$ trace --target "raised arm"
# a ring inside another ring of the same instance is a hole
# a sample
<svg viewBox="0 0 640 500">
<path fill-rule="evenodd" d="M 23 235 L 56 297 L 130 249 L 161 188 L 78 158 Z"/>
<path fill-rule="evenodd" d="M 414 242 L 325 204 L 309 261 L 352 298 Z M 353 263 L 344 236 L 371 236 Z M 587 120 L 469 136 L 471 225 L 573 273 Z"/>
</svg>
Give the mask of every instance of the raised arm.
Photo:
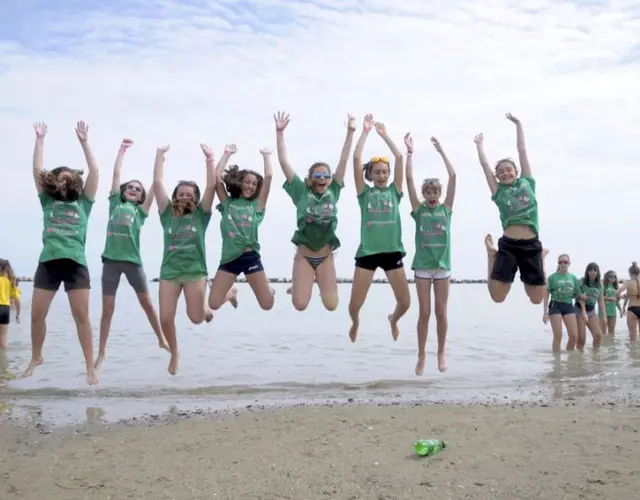
<svg viewBox="0 0 640 500">
<path fill-rule="evenodd" d="M 217 165 L 215 170 L 216 186 L 216 191 L 218 195 L 220 202 L 224 202 L 227 198 L 227 192 L 224 184 L 222 180 L 222 177 L 225 169 L 231 156 L 237 152 L 237 146 L 234 144 L 227 144 L 225 147 L 224 152 L 219 161 Z"/>
<path fill-rule="evenodd" d="M 36 189 L 38 194 L 42 193 L 43 189 L 42 175 L 43 169 L 43 152 L 44 138 L 47 132 L 47 125 L 41 121 L 33 125 L 36 136 L 33 157 L 33 176 Z"/>
<path fill-rule="evenodd" d="M 122 140 L 114 165 L 112 180 L 111 191 L 111 195 L 120 193 L 121 177 L 121 172 L 124 156 L 129 147 L 133 145 L 133 140 L 126 138 Z"/>
<path fill-rule="evenodd" d="M 365 145 L 370 132 L 374 125 L 374 119 L 372 114 L 367 114 L 364 119 L 362 132 L 356 144 L 353 156 L 354 180 L 357 193 L 359 195 L 363 192 L 366 186 L 363 169 L 363 159 L 362 157 Z"/>
<path fill-rule="evenodd" d="M 510 113 L 507 113 L 505 117 L 516 125 L 517 137 L 517 148 L 521 170 L 521 177 L 531 177 L 532 175 L 531 169 L 527 154 L 524 132 L 521 121 Z"/>
<path fill-rule="evenodd" d="M 159 212 L 162 215 L 170 203 L 170 199 L 164 184 L 164 171 L 165 155 L 170 148 L 169 144 L 164 146 L 158 147 L 156 154 L 154 166 L 153 184 L 152 188 L 156 199 Z"/>
<path fill-rule="evenodd" d="M 78 121 L 75 131 L 84 153 L 88 169 L 88 174 L 84 186 L 84 196 L 91 201 L 95 200 L 99 181 L 99 173 L 98 166 L 88 141 L 88 133 L 89 127 L 84 121 Z"/>
<path fill-rule="evenodd" d="M 201 143 L 201 148 L 205 156 L 206 166 L 206 179 L 205 188 L 201 198 L 200 203 L 205 213 L 211 213 L 216 191 L 216 169 L 214 161 L 214 157 L 212 149 L 208 146 Z"/>
<path fill-rule="evenodd" d="M 456 173 L 452 165 L 442 147 L 437 138 L 431 136 L 431 141 L 434 147 L 441 157 L 445 165 L 448 175 L 447 190 L 444 202 L 445 206 L 452 210 L 455 198 L 457 178 Z"/>
<path fill-rule="evenodd" d="M 155 198 L 155 194 L 153 189 L 151 189 L 147 194 L 144 203 L 142 204 L 142 208 L 146 214 L 149 214 L 150 209 L 153 203 Z"/>
<path fill-rule="evenodd" d="M 483 144 L 484 138 L 482 132 L 481 134 L 476 135 L 474 139 L 477 149 L 477 153 L 479 161 L 483 169 L 486 179 L 488 185 L 490 189 L 492 196 L 497 192 L 497 182 L 493 171 L 490 166 L 485 153 Z"/>
<path fill-rule="evenodd" d="M 348 114 L 347 131 L 344 143 L 341 152 L 340 158 L 334 176 L 336 182 L 340 185 L 344 185 L 344 179 L 346 171 L 346 167 L 350 154 L 353 142 L 353 139 L 356 128 L 356 119 L 350 114 Z"/>
<path fill-rule="evenodd" d="M 279 112 L 274 115 L 274 119 L 276 128 L 277 140 L 277 153 L 279 162 L 286 179 L 287 183 L 291 183 L 295 176 L 295 172 L 291 166 L 288 159 L 284 137 L 284 132 L 290 121 L 290 115 L 284 112 Z"/>
<path fill-rule="evenodd" d="M 413 173 L 413 164 L 412 160 L 413 150 L 413 141 L 409 133 L 407 133 L 404 138 L 404 142 L 406 147 L 406 173 L 405 173 L 408 191 L 412 212 L 416 211 L 420 204 L 420 200 L 415 185 Z"/>
<path fill-rule="evenodd" d="M 263 158 L 264 165 L 263 182 L 261 190 L 258 199 L 257 208 L 259 212 L 264 211 L 269 196 L 273 175 L 273 171 L 271 159 L 272 149 L 264 148 L 259 151 Z"/>
<path fill-rule="evenodd" d="M 398 192 L 403 192 L 404 174 L 403 155 L 388 134 L 384 125 L 382 122 L 376 122 L 375 127 L 377 132 L 382 138 L 389 148 L 394 158 L 394 183 Z"/>
</svg>

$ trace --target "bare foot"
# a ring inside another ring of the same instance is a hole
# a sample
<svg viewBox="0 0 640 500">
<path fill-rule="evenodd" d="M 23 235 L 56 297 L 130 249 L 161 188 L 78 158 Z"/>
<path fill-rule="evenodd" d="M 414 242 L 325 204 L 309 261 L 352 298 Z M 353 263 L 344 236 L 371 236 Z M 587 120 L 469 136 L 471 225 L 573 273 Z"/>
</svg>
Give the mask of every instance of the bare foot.
<svg viewBox="0 0 640 500">
<path fill-rule="evenodd" d="M 497 248 L 496 248 L 492 237 L 491 234 L 487 234 L 484 241 L 485 243 L 486 249 L 489 254 L 493 254 L 497 253 Z"/>
<path fill-rule="evenodd" d="M 27 368 L 22 374 L 20 378 L 27 378 L 33 375 L 34 369 L 43 364 L 43 359 L 44 358 L 40 357 L 38 358 L 32 358 Z"/>
<path fill-rule="evenodd" d="M 94 368 L 95 370 L 99 370 L 106 357 L 106 354 L 102 352 L 99 352 L 99 353 L 94 364 Z"/>
<path fill-rule="evenodd" d="M 237 300 L 238 295 L 238 291 L 236 287 L 233 287 L 231 291 L 231 296 L 229 300 L 229 302 L 233 307 L 237 309 L 238 305 L 238 298 Z"/>
<path fill-rule="evenodd" d="M 179 359 L 179 354 L 177 353 L 172 353 L 171 356 L 170 362 L 168 366 L 168 372 L 172 375 L 176 375 L 177 371 L 178 371 Z"/>
<path fill-rule="evenodd" d="M 160 341 L 159 342 L 159 346 L 160 348 L 170 352 L 170 348 L 166 340 L 162 340 Z"/>
<path fill-rule="evenodd" d="M 355 320 L 353 320 L 352 325 L 349 330 L 349 335 L 351 342 L 355 342 L 357 338 L 359 326 L 359 319 Z"/>
<path fill-rule="evenodd" d="M 399 334 L 399 330 L 397 325 L 397 321 L 395 322 L 392 320 L 393 316 L 389 314 L 388 318 L 391 328 L 391 333 L 394 341 L 397 341 Z"/>
<path fill-rule="evenodd" d="M 93 366 L 92 367 L 91 365 L 87 367 L 87 381 L 88 385 L 95 385 L 99 383 L 99 380 L 97 375 Z"/>
<path fill-rule="evenodd" d="M 415 370 L 415 374 L 418 376 L 422 376 L 424 372 L 426 358 L 426 354 L 418 354 L 418 359 Z"/>
<path fill-rule="evenodd" d="M 438 368 L 441 373 L 442 373 L 446 372 L 447 368 L 445 357 L 445 353 L 438 353 L 437 357 L 438 359 Z"/>
<path fill-rule="evenodd" d="M 205 311 L 205 321 L 209 324 L 212 320 L 214 316 L 214 314 L 212 310 L 208 308 L 206 308 Z"/>
</svg>

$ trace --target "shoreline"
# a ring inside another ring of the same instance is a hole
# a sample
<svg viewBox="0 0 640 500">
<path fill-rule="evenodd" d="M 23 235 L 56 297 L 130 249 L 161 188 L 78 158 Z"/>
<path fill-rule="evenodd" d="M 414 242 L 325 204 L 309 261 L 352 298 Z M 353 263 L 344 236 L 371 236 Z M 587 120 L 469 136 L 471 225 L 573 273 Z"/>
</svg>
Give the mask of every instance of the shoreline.
<svg viewBox="0 0 640 500">
<path fill-rule="evenodd" d="M 566 401 L 548 405 L 514 403 L 461 405 L 415 403 L 299 405 L 291 407 L 253 407 L 209 413 L 172 414 L 155 420 L 141 419 L 110 425 L 89 425 L 60 428 L 43 437 L 37 427 L 2 426 L 3 445 L 0 460 L 6 465 L 1 489 L 2 499 L 35 498 L 45 495 L 51 500 L 70 500 L 85 498 L 168 498 L 179 500 L 219 498 L 230 499 L 328 498 L 343 499 L 410 499 L 430 494 L 453 499 L 523 499 L 634 498 L 640 485 L 640 459 L 635 450 L 638 440 L 637 400 L 625 405 L 594 406 L 587 401 Z M 433 457 L 416 459 L 411 442 L 423 438 L 445 439 L 449 447 Z"/>
</svg>

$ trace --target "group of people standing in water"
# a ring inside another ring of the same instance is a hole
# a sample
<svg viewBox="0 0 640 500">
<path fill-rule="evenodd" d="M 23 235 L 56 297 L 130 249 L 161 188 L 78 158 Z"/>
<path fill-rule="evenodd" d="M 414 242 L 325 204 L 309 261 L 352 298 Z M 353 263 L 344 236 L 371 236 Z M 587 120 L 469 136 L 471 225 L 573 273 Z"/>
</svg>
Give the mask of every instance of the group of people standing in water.
<svg viewBox="0 0 640 500">
<path fill-rule="evenodd" d="M 236 278 L 243 273 L 262 310 L 273 308 L 275 291 L 270 287 L 260 255 L 259 228 L 265 216 L 273 175 L 270 149 L 261 149 L 262 173 L 228 164 L 238 148 L 229 143 L 216 165 L 211 147 L 201 143 L 207 177 L 203 191 L 194 181 L 181 181 L 170 191 L 164 184 L 164 166 L 170 147 L 161 145 L 156 153 L 151 191 L 138 180 L 121 181 L 122 161 L 133 142 L 124 138 L 115 161 L 109 199 L 109 217 L 103 261 L 102 284 L 103 305 L 98 356 L 94 361 L 89 306 L 90 279 L 85 250 L 87 226 L 98 188 L 98 167 L 90 146 L 87 124 L 79 121 L 75 131 L 86 158 L 88 173 L 66 167 L 43 170 L 43 150 L 47 127 L 43 122 L 34 125 L 36 137 L 33 161 L 33 175 L 43 212 L 43 247 L 35 274 L 31 311 L 32 358 L 22 377 L 29 377 L 43 361 L 42 353 L 50 304 L 63 283 L 86 362 L 88 384 L 98 383 L 97 372 L 104 360 L 116 293 L 123 273 L 136 294 L 161 347 L 170 352 L 169 373 L 176 374 L 180 358 L 175 325 L 178 299 L 184 294 L 187 317 L 195 324 L 212 321 L 214 312 L 227 302 L 237 308 Z M 352 322 L 348 332 L 351 342 L 358 338 L 360 313 L 377 268 L 384 270 L 395 297 L 395 308 L 388 317 L 390 333 L 395 341 L 399 334 L 398 322 L 410 308 L 410 292 L 405 270 L 400 208 L 406 185 L 415 226 L 415 254 L 412 262 L 419 303 L 417 376 L 424 372 L 430 312 L 435 311 L 438 346 L 437 355 L 439 371 L 446 371 L 445 346 L 448 326 L 447 309 L 451 271 L 451 223 L 456 191 L 456 173 L 439 140 L 430 138 L 447 171 L 446 189 L 437 177 L 423 179 L 418 190 L 413 170 L 414 143 L 410 134 L 404 135 L 404 152 L 396 145 L 383 124 L 367 114 L 353 152 L 353 176 L 361 214 L 360 236 L 348 310 Z M 505 232 L 495 245 L 490 234 L 486 238 L 489 295 L 496 303 L 505 301 L 518 270 L 526 293 L 533 304 L 545 304 L 545 320 L 550 319 L 554 334 L 553 348 L 559 350 L 563 319 L 569 333 L 568 349 L 584 346 L 585 328 L 589 327 L 597 347 L 602 329 L 593 312 L 599 302 L 611 333 L 615 325 L 615 307 L 625 289 L 635 324 L 640 313 L 640 284 L 637 265 L 633 268 L 635 279 L 618 287 L 616 277 L 609 272 L 601 282 L 596 264 L 589 266 L 582 282 L 568 272 L 569 256 L 560 256 L 557 272 L 546 278 L 544 261 L 547 252 L 539 240 L 536 186 L 527 155 L 522 124 L 513 114 L 505 115 L 516 126 L 518 161 L 504 157 L 492 166 L 485 155 L 483 134 L 474 137 L 478 156 Z M 283 187 L 296 208 L 297 228 L 291 240 L 295 247 L 290 294 L 294 308 L 303 312 L 310 302 L 314 283 L 318 286 L 322 303 L 329 312 L 337 309 L 339 302 L 334 253 L 340 246 L 338 234 L 338 205 L 357 128 L 356 119 L 349 114 L 344 142 L 335 171 L 325 161 L 312 164 L 302 178 L 294 169 L 287 154 L 285 132 L 291 123 L 289 115 L 280 111 L 274 117 L 278 161 L 285 177 Z M 140 233 L 155 199 L 165 238 L 159 285 L 159 315 L 154 308 L 140 254 Z M 216 195 L 220 214 L 221 258 L 206 299 L 208 276 L 205 241 Z M 363 159 L 364 146 L 374 130 L 389 148 L 390 155 Z M 9 275 L 7 287 L 0 277 L 0 307 L 17 293 Z"/>
</svg>

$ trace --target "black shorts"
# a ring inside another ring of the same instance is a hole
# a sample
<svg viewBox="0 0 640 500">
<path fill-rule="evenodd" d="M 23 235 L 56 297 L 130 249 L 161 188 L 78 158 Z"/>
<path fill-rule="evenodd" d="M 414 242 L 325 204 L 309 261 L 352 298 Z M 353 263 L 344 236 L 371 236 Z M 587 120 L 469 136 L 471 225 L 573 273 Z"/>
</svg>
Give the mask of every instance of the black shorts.
<svg viewBox="0 0 640 500">
<path fill-rule="evenodd" d="M 11 311 L 11 307 L 7 305 L 4 305 L 0 306 L 0 325 L 9 325 L 10 323 Z"/>
<path fill-rule="evenodd" d="M 490 278 L 497 281 L 508 283 L 512 283 L 518 270 L 520 271 L 521 281 L 525 284 L 535 286 L 542 286 L 546 283 L 543 264 L 542 253 L 542 244 L 538 238 L 523 240 L 517 240 L 503 236 L 498 241 L 498 248 Z"/>
<path fill-rule="evenodd" d="M 566 315 L 575 314 L 575 310 L 574 305 L 570 303 L 551 301 L 548 307 L 548 316 L 555 315 L 560 315 L 564 316 Z"/>
<path fill-rule="evenodd" d="M 232 261 L 222 264 L 218 268 L 218 270 L 237 275 L 244 274 L 245 276 L 264 271 L 264 268 L 259 254 L 254 251 L 249 251 L 244 253 L 239 257 Z"/>
<path fill-rule="evenodd" d="M 403 256 L 401 252 L 393 252 L 391 253 L 382 253 L 369 255 L 361 257 L 355 259 L 355 266 L 366 270 L 375 271 L 379 268 L 386 272 L 403 268 Z"/>
<path fill-rule="evenodd" d="M 62 282 L 66 291 L 86 289 L 90 289 L 90 276 L 88 268 L 70 259 L 56 259 L 49 261 L 39 263 L 34 276 L 34 288 L 42 289 L 57 292 Z"/>
</svg>

